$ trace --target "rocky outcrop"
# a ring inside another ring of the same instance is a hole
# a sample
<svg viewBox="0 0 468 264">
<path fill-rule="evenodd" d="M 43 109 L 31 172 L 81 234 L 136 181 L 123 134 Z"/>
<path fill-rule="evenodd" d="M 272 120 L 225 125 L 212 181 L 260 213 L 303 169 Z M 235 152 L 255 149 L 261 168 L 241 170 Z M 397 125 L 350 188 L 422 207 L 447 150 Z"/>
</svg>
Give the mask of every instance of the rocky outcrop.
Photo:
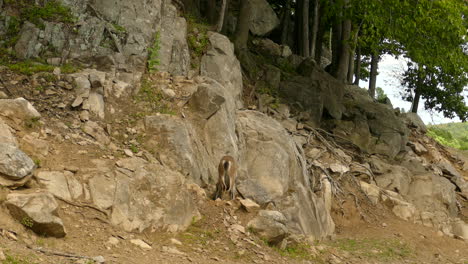
<svg viewBox="0 0 468 264">
<path fill-rule="evenodd" d="M 52 195 L 45 192 L 26 194 L 13 193 L 8 195 L 7 198 L 6 205 L 12 216 L 18 221 L 26 227 L 31 229 L 37 234 L 56 237 L 64 237 L 66 233 L 63 222 L 60 218 L 58 212 L 58 204 Z"/>
<path fill-rule="evenodd" d="M 367 91 L 355 86 L 348 86 L 345 94 L 343 103 L 345 108 L 342 119 L 334 121 L 334 133 L 350 140 L 364 151 L 370 154 L 381 154 L 393 159 L 399 152 L 404 150 L 408 139 L 408 129 L 399 117 L 395 115 L 393 109 L 383 104 L 376 103 L 368 96 Z"/>
<path fill-rule="evenodd" d="M 273 211 L 261 210 L 256 217 L 247 224 L 247 227 L 251 229 L 255 233 L 259 236 L 264 239 L 269 243 L 274 245 L 279 243 L 288 235 L 288 231 L 285 224 L 287 220 L 283 214 L 277 211 Z"/>
<path fill-rule="evenodd" d="M 17 123 L 27 121 L 36 120 L 41 117 L 40 113 L 34 108 L 30 102 L 23 98 L 18 98 L 16 99 L 0 99 L 0 116 L 5 117 L 14 121 Z"/>
<path fill-rule="evenodd" d="M 280 23 L 280 22 L 274 11 L 271 7 L 266 0 L 254 0 L 249 2 L 252 11 L 250 23 L 250 31 L 255 35 L 260 36 L 264 36 L 268 34 L 276 28 Z"/>
</svg>

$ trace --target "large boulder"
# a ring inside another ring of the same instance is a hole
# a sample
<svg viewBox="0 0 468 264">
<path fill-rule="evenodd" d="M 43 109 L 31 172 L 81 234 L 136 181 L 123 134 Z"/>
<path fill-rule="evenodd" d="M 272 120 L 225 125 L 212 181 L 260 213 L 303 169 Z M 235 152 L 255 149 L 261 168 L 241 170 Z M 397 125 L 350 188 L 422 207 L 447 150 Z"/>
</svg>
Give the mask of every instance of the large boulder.
<svg viewBox="0 0 468 264">
<path fill-rule="evenodd" d="M 160 165 L 136 157 L 119 159 L 114 165 L 106 161 L 100 161 L 96 163 L 96 168 L 89 171 L 89 185 L 92 202 L 101 209 L 110 211 L 110 220 L 113 225 L 118 226 L 129 232 L 136 231 L 141 232 L 148 228 L 162 228 L 171 231 L 178 231 L 183 230 L 189 226 L 194 218 L 199 218 L 199 213 L 190 193 L 185 186 L 186 180 L 183 175 Z"/>
<path fill-rule="evenodd" d="M 286 223 L 287 219 L 281 212 L 275 211 L 261 210 L 255 218 L 248 222 L 247 226 L 255 233 L 260 237 L 266 241 L 271 244 L 278 244 L 288 235 L 288 231 L 286 227 Z"/>
<path fill-rule="evenodd" d="M 240 111 L 237 115 L 237 129 L 240 141 L 239 154 L 240 160 L 238 189 L 244 196 L 264 205 L 273 202 L 280 210 L 286 218 L 285 226 L 293 233 L 303 234 L 313 239 L 321 239 L 333 233 L 334 225 L 325 201 L 328 197 L 320 197 L 313 193 L 303 153 L 299 152 L 300 148 L 277 121 L 261 113 L 254 111 Z"/>
<path fill-rule="evenodd" d="M 335 127 L 334 132 L 350 140 L 364 151 L 371 154 L 381 154 L 393 159 L 400 151 L 404 151 L 408 138 L 408 129 L 398 116 L 396 116 L 393 109 L 387 105 L 376 103 L 373 99 L 369 97 L 366 91 L 356 86 L 347 86 L 343 103 L 346 109 L 343 113 L 343 118 L 347 121 L 337 121 L 334 123 Z M 350 121 L 355 125 L 346 125 Z M 359 128 L 359 131 L 353 128 Z"/>
<path fill-rule="evenodd" d="M 276 28 L 280 23 L 280 22 L 274 11 L 266 0 L 253 0 L 249 2 L 252 14 L 251 15 L 249 30 L 255 35 L 260 36 L 264 36 L 268 34 Z"/>
<path fill-rule="evenodd" d="M 21 97 L 16 99 L 0 99 L 0 115 L 8 118 L 13 120 L 18 123 L 24 121 L 30 121 L 34 119 L 39 119 L 41 116 L 39 112 L 33 107 L 30 102 Z"/>
<path fill-rule="evenodd" d="M 15 137 L 12 132 L 13 131 L 11 127 L 10 127 L 4 122 L 0 119 L 0 143 L 9 144 L 16 146 L 18 145 L 18 143 Z"/>
<path fill-rule="evenodd" d="M 326 114 L 338 120 L 342 118 L 343 106 L 342 102 L 345 86 L 337 81 L 329 75 L 314 67 L 313 70 L 307 77 L 298 76 L 287 80 L 280 83 L 280 93 L 285 99 L 291 103 L 295 103 L 297 102 L 305 109 L 310 112 L 311 120 L 313 126 L 319 126 L 323 115 Z"/>
<path fill-rule="evenodd" d="M 18 221 L 25 226 L 31 229 L 37 234 L 55 237 L 64 237 L 66 233 L 63 223 L 58 213 L 58 204 L 54 198 L 50 193 L 41 192 L 39 193 L 25 194 L 13 193 L 8 195 L 7 198 L 6 205 L 11 215 Z"/>
<path fill-rule="evenodd" d="M 6 177 L 7 179 L 14 180 L 20 180 L 24 178 L 29 175 L 31 175 L 36 166 L 33 160 L 21 150 L 15 146 L 10 144 L 0 143 L 0 176 Z"/>
<path fill-rule="evenodd" d="M 178 12 L 175 6 L 166 2 L 163 6 L 164 10 L 163 13 L 161 29 L 159 38 L 160 44 L 159 58 L 160 63 L 157 70 L 170 72 L 174 75 L 187 75 L 190 68 L 190 56 L 187 41 L 187 24 L 184 18 L 178 16 Z"/>
<path fill-rule="evenodd" d="M 81 183 L 75 178 L 73 173 L 68 171 L 41 171 L 37 173 L 36 177 L 41 184 L 45 185 L 48 191 L 54 195 L 54 196 L 59 197 L 65 200 L 70 201 L 74 199 L 78 199 L 83 193 L 83 188 Z"/>
<path fill-rule="evenodd" d="M 41 46 L 38 42 L 39 35 L 40 29 L 30 22 L 26 21 L 23 25 L 22 29 L 19 33 L 19 38 L 15 46 L 15 50 L 16 56 L 21 59 L 27 59 L 38 56 Z"/>
<path fill-rule="evenodd" d="M 241 96 L 243 88 L 242 76 L 240 63 L 234 53 L 234 47 L 233 45 L 226 36 L 213 32 L 208 32 L 208 36 L 210 45 L 205 56 L 203 56 L 201 60 L 201 65 L 200 69 L 201 75 L 209 77 L 217 81 L 227 90 L 229 97 L 233 98 L 237 108 L 241 108 L 242 104 Z"/>
<path fill-rule="evenodd" d="M 405 123 L 408 127 L 417 129 L 423 133 L 425 133 L 427 132 L 427 128 L 425 124 L 422 120 L 420 116 L 416 113 L 408 112 L 410 113 L 404 113 L 402 116 Z"/>
</svg>

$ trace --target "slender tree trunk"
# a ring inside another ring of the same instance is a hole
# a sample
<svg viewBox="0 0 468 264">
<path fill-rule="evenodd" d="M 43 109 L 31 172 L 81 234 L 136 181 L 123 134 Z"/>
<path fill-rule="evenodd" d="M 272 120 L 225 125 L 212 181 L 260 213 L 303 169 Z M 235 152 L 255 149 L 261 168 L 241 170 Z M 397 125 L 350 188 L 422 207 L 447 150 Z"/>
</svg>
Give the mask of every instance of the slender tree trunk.
<svg viewBox="0 0 468 264">
<path fill-rule="evenodd" d="M 218 21 L 216 30 L 217 32 L 221 32 L 224 22 L 225 12 L 226 10 L 227 0 L 222 0 L 222 4 L 220 14 Z"/>
<path fill-rule="evenodd" d="M 221 31 L 222 34 L 227 35 L 227 19 L 225 19 L 226 15 L 227 13 L 228 15 L 229 10 L 229 6 L 231 2 L 231 0 L 226 0 L 226 7 L 224 11 L 224 16 L 223 23 Z"/>
<path fill-rule="evenodd" d="M 291 14 L 291 0 L 287 0 L 282 12 L 282 20 L 281 18 L 282 23 L 281 36 L 281 40 L 280 40 L 283 45 L 287 43 L 288 36 L 290 24 Z"/>
<path fill-rule="evenodd" d="M 250 5 L 249 0 L 241 0 L 241 5 L 234 38 L 235 51 L 237 53 L 246 49 L 247 49 L 247 44 L 249 33 L 249 29 L 251 13 L 251 9 Z"/>
<path fill-rule="evenodd" d="M 369 87 L 368 91 L 369 95 L 373 98 L 375 98 L 376 80 L 378 67 L 379 55 L 375 50 L 372 54 L 371 59 L 371 69 L 370 76 Z"/>
<path fill-rule="evenodd" d="M 356 60 L 355 75 L 355 79 L 353 84 L 359 86 L 361 69 L 361 49 L 359 45 L 357 47 L 356 56 Z"/>
<path fill-rule="evenodd" d="M 412 103 L 411 112 L 416 113 L 417 113 L 420 99 L 421 94 L 418 89 L 417 87 L 415 90 L 415 93 L 414 98 Z"/>
<path fill-rule="evenodd" d="M 301 28 L 302 34 L 301 53 L 303 53 L 301 55 L 305 57 L 309 57 L 309 44 L 310 46 L 309 39 L 309 0 L 302 0 L 302 24 Z"/>
<path fill-rule="evenodd" d="M 215 24 L 216 22 L 217 15 L 216 8 L 216 0 L 207 0 L 207 14 L 208 22 L 211 24 Z"/>
<path fill-rule="evenodd" d="M 296 54 L 301 55 L 302 55 L 302 45 L 303 41 L 302 26 L 302 18 L 303 14 L 302 10 L 303 6 L 303 1 L 305 0 L 296 0 L 295 5 L 295 19 L 294 23 L 295 41 L 295 45 L 294 49 Z"/>
<path fill-rule="evenodd" d="M 349 57 L 348 69 L 347 76 L 347 81 L 350 85 L 351 84 L 353 83 L 354 71 L 355 64 L 354 61 L 356 48 L 357 44 L 359 29 L 357 29 L 356 32 L 355 32 L 352 40 L 353 44 L 351 45 L 351 49 Z"/>
<path fill-rule="evenodd" d="M 321 17 L 320 17 L 318 25 L 318 29 L 316 43 L 314 58 L 318 65 L 321 65 L 321 61 L 322 53 L 323 46 L 325 33 L 327 29 L 325 18 Z M 320 14 L 324 14 L 326 6 L 322 5 L 318 7 L 320 8 L 319 12 Z"/>
<path fill-rule="evenodd" d="M 312 24 L 311 29 L 310 49 L 310 56 L 314 58 L 315 58 L 316 49 L 317 37 L 319 26 L 320 19 L 319 8 L 319 0 L 313 0 L 313 7 L 312 9 L 313 19 L 311 19 Z"/>
<path fill-rule="evenodd" d="M 341 46 L 339 49 L 339 54 L 337 64 L 336 71 L 334 75 L 337 79 L 346 83 L 348 71 L 348 66 L 350 54 L 350 47 L 349 43 L 351 34 L 351 20 L 347 19 L 343 21 L 342 32 Z"/>
<path fill-rule="evenodd" d="M 332 56 L 331 73 L 335 72 L 337 68 L 340 51 L 341 44 L 342 23 L 334 23 L 333 27 L 332 28 L 332 41 L 331 46 L 332 52 Z"/>
</svg>

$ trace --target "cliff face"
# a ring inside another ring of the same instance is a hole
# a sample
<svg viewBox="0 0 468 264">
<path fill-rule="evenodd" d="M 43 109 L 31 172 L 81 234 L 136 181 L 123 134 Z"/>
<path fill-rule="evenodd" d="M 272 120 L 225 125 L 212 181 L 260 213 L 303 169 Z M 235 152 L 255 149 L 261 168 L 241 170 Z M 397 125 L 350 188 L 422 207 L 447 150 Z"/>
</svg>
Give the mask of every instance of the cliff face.
<svg viewBox="0 0 468 264">
<path fill-rule="evenodd" d="M 293 241 L 296 234 L 314 241 L 333 235 L 335 227 L 331 214 L 337 210 L 336 205 L 356 190 L 373 204 L 384 204 L 399 218 L 436 228 L 448 235 L 468 238 L 463 211 L 458 204 L 468 199 L 467 173 L 454 157 L 424 135 L 424 124 L 416 117 L 403 115 L 387 105 L 377 103 L 359 88 L 340 84 L 312 61 L 280 51 L 286 48 L 267 41 L 257 41 L 258 59 L 267 56 L 271 60 L 257 60 L 255 73 L 261 73 L 255 85 L 265 88 L 263 93 L 249 93 L 250 86 L 244 87 L 241 65 L 228 38 L 212 31 L 207 34 L 208 45 L 197 70 L 191 70 L 186 19 L 179 17 L 177 7 L 166 1 L 63 1 L 76 20 L 72 22 L 43 21 L 41 25 L 23 22 L 14 49 L 19 58 L 44 58 L 50 63 L 81 62 L 84 68 L 74 73 L 61 73 L 59 66 L 51 73 L 39 73 L 26 77 L 2 68 L 1 73 L 8 81 L 2 82 L 1 91 L 12 98 L 24 97 L 35 105 L 24 99 L 0 99 L 0 145 L 6 145 L 0 149 L 0 185 L 10 188 L 6 203 L 11 215 L 20 221 L 26 217 L 42 228 L 34 232 L 65 236 L 68 223 L 61 220 L 56 204 L 44 206 L 57 198 L 65 203 L 92 208 L 110 224 L 128 232 L 161 229 L 172 231 L 184 230 L 200 217 L 200 204 L 207 203 L 206 196 L 214 191 L 219 159 L 226 154 L 233 156 L 239 165 L 237 185 L 241 195 L 252 200 L 265 209 L 248 224 L 251 228 L 266 236 L 270 242 Z M 159 73 L 145 73 L 148 54 L 153 46 L 157 34 Z M 9 7 L 1 12 L 0 33 L 5 34 L 12 20 Z M 12 189 L 27 185 L 26 193 Z M 35 212 L 31 207 L 44 209 Z M 195 200 L 193 192 L 200 194 Z M 42 194 L 30 194 L 40 190 Z"/>
</svg>

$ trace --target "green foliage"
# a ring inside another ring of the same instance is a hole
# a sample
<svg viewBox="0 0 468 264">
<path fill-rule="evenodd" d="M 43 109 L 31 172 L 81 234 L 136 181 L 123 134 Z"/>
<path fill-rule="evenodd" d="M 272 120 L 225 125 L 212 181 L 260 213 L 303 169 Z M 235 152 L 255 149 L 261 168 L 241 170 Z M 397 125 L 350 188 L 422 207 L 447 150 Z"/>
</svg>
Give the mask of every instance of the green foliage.
<svg viewBox="0 0 468 264">
<path fill-rule="evenodd" d="M 172 115 L 176 114 L 174 110 L 171 107 L 169 103 L 164 102 L 162 92 L 154 86 L 152 84 L 147 78 L 143 78 L 140 89 L 138 93 L 135 97 L 135 99 L 141 102 L 144 102 L 151 112 L 156 112 L 166 114 L 172 114 Z"/>
<path fill-rule="evenodd" d="M 448 123 L 450 124 L 445 124 L 428 126 L 428 131 L 427 135 L 430 136 L 443 145 L 462 150 L 468 150 L 468 123 Z"/>
<path fill-rule="evenodd" d="M 305 260 L 316 260 L 316 258 L 311 255 L 310 252 L 310 245 L 303 243 L 299 243 L 301 244 L 289 245 L 284 249 L 275 248 L 278 252 L 281 255 L 289 258 Z"/>
<path fill-rule="evenodd" d="M 379 260 L 380 261 L 394 261 L 400 259 L 411 257 L 412 251 L 410 247 L 406 244 L 400 241 L 393 239 L 388 239 L 384 240 L 378 239 L 338 239 L 331 244 L 336 247 L 344 251 L 350 252 L 351 254 L 362 257 L 366 257 Z"/>
<path fill-rule="evenodd" d="M 29 217 L 26 216 L 22 218 L 20 222 L 20 223 L 26 227 L 31 228 L 33 227 L 34 223 L 34 221 Z"/>
<path fill-rule="evenodd" d="M 210 27 L 206 21 L 192 14 L 188 13 L 184 15 L 187 22 L 188 31 L 187 40 L 191 57 L 191 65 L 193 69 L 198 68 L 200 61 L 201 57 L 206 53 L 208 47 L 209 41 L 207 34 L 210 28 Z"/>
<path fill-rule="evenodd" d="M 159 32 L 157 32 L 154 37 L 153 44 L 152 46 L 148 48 L 149 53 L 148 54 L 148 62 L 147 60 L 148 67 L 148 71 L 151 73 L 157 71 L 157 67 L 160 63 L 159 57 L 160 47 L 160 36 Z"/>
<path fill-rule="evenodd" d="M 25 6 L 25 7 L 22 11 L 21 17 L 24 19 L 29 21 L 43 28 L 44 26 L 41 20 L 46 21 L 60 22 L 67 23 L 74 23 L 75 19 L 71 12 L 69 8 L 64 6 L 58 1 L 53 0 L 51 1 L 47 1 L 44 6 L 33 5 L 29 4 Z"/>
<path fill-rule="evenodd" d="M 380 87 L 376 87 L 377 101 L 381 103 L 385 103 L 388 97 L 385 93 L 383 89 Z"/>
<path fill-rule="evenodd" d="M 55 67 L 51 65 L 45 64 L 32 60 L 25 60 L 27 61 L 22 61 L 15 63 L 8 64 L 6 65 L 9 69 L 18 73 L 29 75 L 31 75 L 38 72 L 51 72 L 53 71 Z"/>
<path fill-rule="evenodd" d="M 137 146 L 133 144 L 130 145 L 130 150 L 134 153 L 138 153 L 139 151 L 139 150 Z"/>
</svg>

